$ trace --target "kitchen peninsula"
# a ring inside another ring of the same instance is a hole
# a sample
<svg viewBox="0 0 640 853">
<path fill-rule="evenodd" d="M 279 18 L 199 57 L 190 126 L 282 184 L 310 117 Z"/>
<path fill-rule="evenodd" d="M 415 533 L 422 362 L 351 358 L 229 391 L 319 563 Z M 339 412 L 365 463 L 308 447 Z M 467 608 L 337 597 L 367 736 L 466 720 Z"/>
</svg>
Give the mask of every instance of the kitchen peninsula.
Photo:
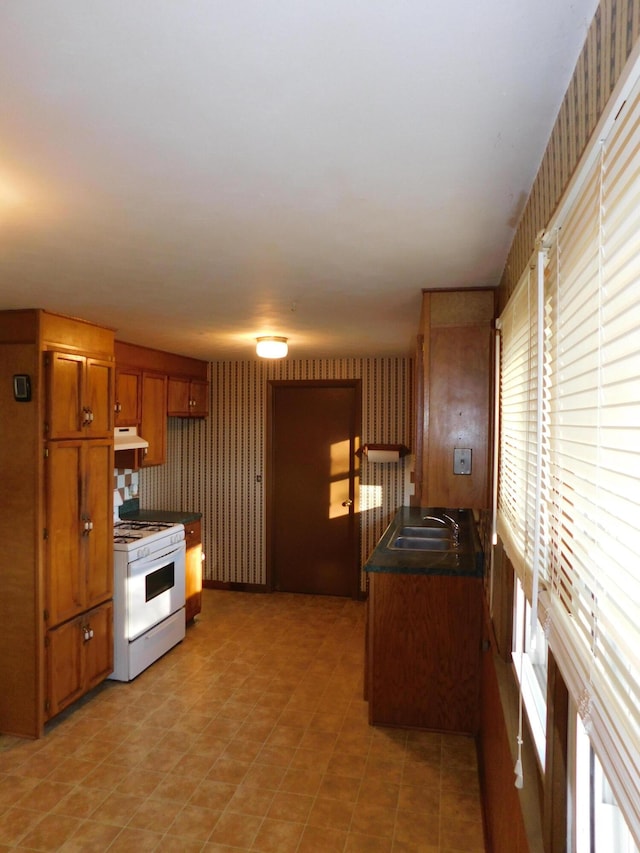
<svg viewBox="0 0 640 853">
<path fill-rule="evenodd" d="M 369 592 L 367 618 L 365 687 L 370 723 L 449 732 L 475 734 L 478 729 L 482 608 L 482 551 L 471 510 L 403 507 L 398 512 L 380 540 L 364 567 L 369 579 Z"/>
</svg>

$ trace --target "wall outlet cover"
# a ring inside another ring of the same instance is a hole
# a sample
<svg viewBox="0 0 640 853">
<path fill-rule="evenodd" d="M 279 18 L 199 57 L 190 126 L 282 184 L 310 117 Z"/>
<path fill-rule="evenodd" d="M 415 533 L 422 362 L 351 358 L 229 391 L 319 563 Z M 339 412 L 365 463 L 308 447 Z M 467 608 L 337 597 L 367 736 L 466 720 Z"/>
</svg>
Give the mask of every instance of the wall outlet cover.
<svg viewBox="0 0 640 853">
<path fill-rule="evenodd" d="M 455 448 L 454 452 L 453 473 L 460 475 L 467 475 L 471 474 L 472 460 L 472 449 L 468 448 Z"/>
</svg>

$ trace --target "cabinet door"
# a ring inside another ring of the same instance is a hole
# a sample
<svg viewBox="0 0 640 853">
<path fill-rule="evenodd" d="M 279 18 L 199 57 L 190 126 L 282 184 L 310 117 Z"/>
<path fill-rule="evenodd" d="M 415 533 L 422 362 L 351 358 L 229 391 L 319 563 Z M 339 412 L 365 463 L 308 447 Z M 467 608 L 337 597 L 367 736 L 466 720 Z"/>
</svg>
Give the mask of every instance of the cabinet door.
<svg viewBox="0 0 640 853">
<path fill-rule="evenodd" d="M 166 461 L 167 376 L 153 373 L 143 373 L 142 380 L 142 403 L 141 434 L 150 444 L 143 462 L 144 466 L 162 464 Z"/>
<path fill-rule="evenodd" d="M 209 412 L 209 383 L 204 380 L 192 380 L 190 384 L 191 416 L 206 417 Z"/>
<path fill-rule="evenodd" d="M 92 607 L 112 597 L 113 593 L 113 471 L 114 467 L 112 446 L 111 442 L 105 439 L 85 442 L 82 449 L 82 494 L 81 545 L 82 555 L 85 565 L 85 587 L 84 608 Z"/>
<path fill-rule="evenodd" d="M 84 691 L 89 690 L 109 676 L 113 670 L 113 658 L 114 654 L 113 637 L 113 607 L 112 602 L 108 602 L 87 613 L 83 619 L 89 630 L 90 638 L 82 645 L 85 656 L 84 667 Z"/>
<path fill-rule="evenodd" d="M 184 417 L 190 415 L 190 380 L 176 377 L 168 377 L 168 395 L 167 414 L 170 416 L 179 416 Z"/>
<path fill-rule="evenodd" d="M 81 437 L 110 437 L 113 432 L 113 362 L 78 355 L 52 351 L 45 354 L 45 362 L 47 369 L 47 406 L 45 436 L 50 439 L 71 439 Z"/>
<path fill-rule="evenodd" d="M 185 569 L 186 573 L 185 584 L 186 601 L 185 612 L 185 619 L 188 624 L 201 610 L 202 588 L 202 555 L 201 532 L 201 524 L 199 520 L 185 525 L 185 540 L 186 548 Z"/>
<path fill-rule="evenodd" d="M 83 664 L 83 642 L 82 619 L 78 618 L 48 632 L 46 653 L 47 663 L 47 709 L 49 717 L 55 715 L 82 695 L 84 691 Z"/>
<path fill-rule="evenodd" d="M 85 377 L 83 407 L 89 411 L 89 422 L 86 426 L 84 434 L 88 437 L 112 437 L 114 426 L 114 366 L 113 362 L 87 357 L 85 365 Z"/>
<path fill-rule="evenodd" d="M 141 375 L 140 371 L 125 369 L 116 369 L 116 391 L 115 422 L 117 426 L 135 426 L 140 424 L 141 382 Z"/>
<path fill-rule="evenodd" d="M 54 626 L 76 615 L 84 609 L 84 572 L 80 528 L 82 511 L 81 502 L 81 486 L 83 477 L 82 440 L 48 442 L 45 463 L 45 510 L 46 516 L 45 573 L 47 604 L 50 626 Z"/>
<path fill-rule="evenodd" d="M 113 605 L 110 601 L 81 615 L 48 632 L 46 642 L 47 674 L 47 706 L 48 718 L 55 715 L 110 675 L 113 670 Z"/>
<path fill-rule="evenodd" d="M 83 356 L 57 352 L 47 352 L 45 358 L 47 385 L 47 399 L 45 433 L 45 438 L 60 439 L 82 437 L 84 428 L 89 422 L 89 413 L 85 407 L 83 412 L 83 391 L 85 360 Z"/>
</svg>

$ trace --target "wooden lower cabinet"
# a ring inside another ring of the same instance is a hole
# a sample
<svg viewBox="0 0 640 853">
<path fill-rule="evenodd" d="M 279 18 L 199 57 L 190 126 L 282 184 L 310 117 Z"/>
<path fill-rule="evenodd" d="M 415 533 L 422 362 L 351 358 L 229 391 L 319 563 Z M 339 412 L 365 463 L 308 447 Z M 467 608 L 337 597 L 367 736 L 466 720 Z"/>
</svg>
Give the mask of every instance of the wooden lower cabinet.
<svg viewBox="0 0 640 853">
<path fill-rule="evenodd" d="M 201 611 L 202 599 L 202 564 L 203 556 L 202 551 L 201 520 L 185 524 L 186 556 L 186 596 L 185 617 L 187 624 Z"/>
<path fill-rule="evenodd" d="M 480 578 L 369 572 L 370 586 L 367 613 L 366 685 L 370 723 L 457 733 L 477 734 L 479 721 L 482 609 L 482 582 Z"/>
<path fill-rule="evenodd" d="M 46 639 L 47 685 L 46 717 L 51 718 L 107 677 L 113 670 L 113 604 L 109 601 L 49 631 Z"/>
</svg>

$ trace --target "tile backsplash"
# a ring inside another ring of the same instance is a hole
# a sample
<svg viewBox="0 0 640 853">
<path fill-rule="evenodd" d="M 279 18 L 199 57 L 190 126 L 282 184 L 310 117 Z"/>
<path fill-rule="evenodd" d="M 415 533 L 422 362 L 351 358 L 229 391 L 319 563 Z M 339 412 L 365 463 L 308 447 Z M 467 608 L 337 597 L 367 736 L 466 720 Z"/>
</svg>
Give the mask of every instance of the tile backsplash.
<svg viewBox="0 0 640 853">
<path fill-rule="evenodd" d="M 139 472 L 128 469 L 114 469 L 114 491 L 118 491 L 123 502 L 127 501 L 133 498 L 137 498 L 139 491 Z"/>
</svg>

